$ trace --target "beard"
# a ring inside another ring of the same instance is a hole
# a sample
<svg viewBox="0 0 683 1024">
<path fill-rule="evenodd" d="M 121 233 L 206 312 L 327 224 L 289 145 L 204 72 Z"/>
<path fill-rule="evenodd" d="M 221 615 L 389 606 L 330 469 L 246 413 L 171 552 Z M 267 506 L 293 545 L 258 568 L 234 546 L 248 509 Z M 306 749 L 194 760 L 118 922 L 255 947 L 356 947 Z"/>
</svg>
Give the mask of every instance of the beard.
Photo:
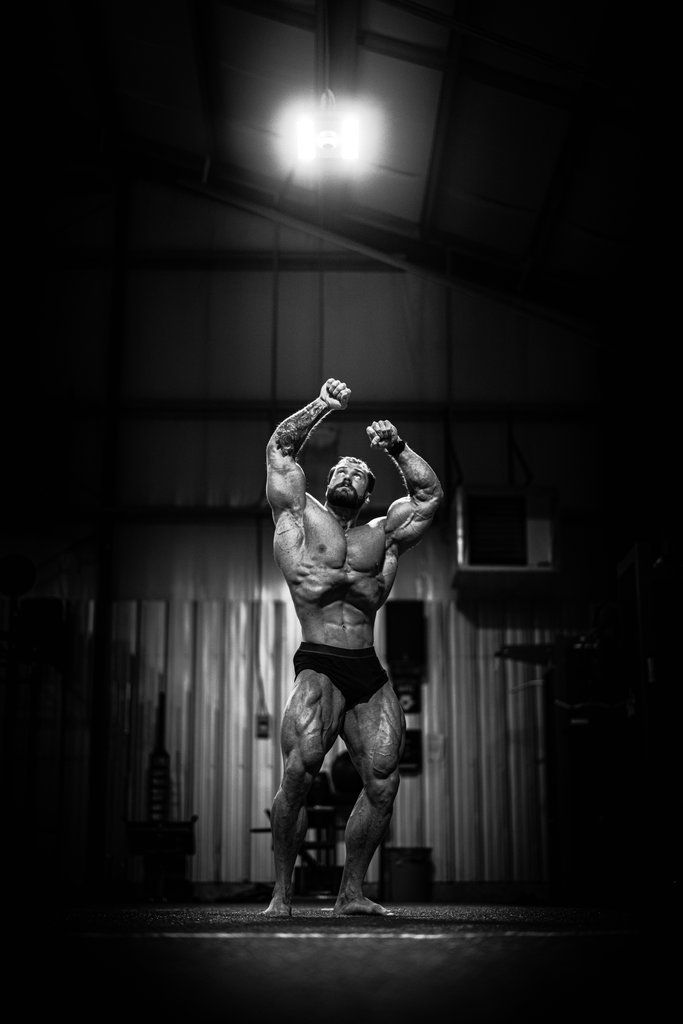
<svg viewBox="0 0 683 1024">
<path fill-rule="evenodd" d="M 363 505 L 364 497 L 360 496 L 351 485 L 339 484 L 327 490 L 326 497 L 328 503 L 335 506 L 354 510 L 358 509 Z"/>
</svg>

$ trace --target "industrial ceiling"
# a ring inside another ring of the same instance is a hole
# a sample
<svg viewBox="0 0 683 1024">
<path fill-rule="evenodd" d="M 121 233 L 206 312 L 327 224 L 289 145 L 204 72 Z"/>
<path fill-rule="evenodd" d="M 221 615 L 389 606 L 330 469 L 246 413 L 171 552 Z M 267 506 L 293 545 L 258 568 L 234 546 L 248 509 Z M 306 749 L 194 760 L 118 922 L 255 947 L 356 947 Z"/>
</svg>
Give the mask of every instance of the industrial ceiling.
<svg viewBox="0 0 683 1024">
<path fill-rule="evenodd" d="M 617 4 L 592 0 L 561 2 L 360 0 L 353 2 L 238 0 L 75 0 L 42 6 L 42 51 L 25 70 L 31 145 L 41 154 L 42 202 L 61 192 L 95 195 L 121 167 L 256 211 L 286 225 L 304 228 L 330 245 L 327 260 L 381 260 L 591 332 L 608 312 L 637 253 L 641 230 L 645 108 L 643 47 L 638 28 Z M 359 101 L 372 116 L 372 156 L 363 174 L 349 180 L 306 180 L 288 158 L 286 110 L 293 101 L 318 102 L 327 89 L 337 103 Z M 236 243 L 233 258 L 245 256 Z"/>
<path fill-rule="evenodd" d="M 384 264 L 568 328 L 572 336 L 587 335 L 604 353 L 606 416 L 613 423 L 615 507 L 649 459 L 653 474 L 667 474 L 662 432 L 667 402 L 660 397 L 676 377 L 667 370 L 668 338 L 646 324 L 660 300 L 651 235 L 653 194 L 651 130 L 659 97 L 654 66 L 664 40 L 652 46 L 652 21 L 634 18 L 611 0 L 423 0 L 251 0 L 63 0 L 14 9 L 8 14 L 15 69 L 8 132 L 11 145 L 8 242 L 15 254 L 10 302 L 17 306 L 20 341 L 14 348 L 26 372 L 7 407 L 13 429 L 34 401 L 31 347 L 50 345 L 32 324 L 38 280 L 64 259 L 63 234 L 104 206 L 114 208 L 118 182 L 133 178 L 209 199 L 282 226 L 285 240 L 308 237 L 312 242 L 277 253 L 279 268 L 365 269 Z M 358 102 L 373 132 L 363 174 L 307 177 L 291 158 L 288 113 L 294 103 L 318 104 L 330 94 L 336 103 Z M 192 267 L 271 268 L 273 249 L 257 235 L 234 238 L 228 246 L 167 252 L 162 258 Z"/>
</svg>

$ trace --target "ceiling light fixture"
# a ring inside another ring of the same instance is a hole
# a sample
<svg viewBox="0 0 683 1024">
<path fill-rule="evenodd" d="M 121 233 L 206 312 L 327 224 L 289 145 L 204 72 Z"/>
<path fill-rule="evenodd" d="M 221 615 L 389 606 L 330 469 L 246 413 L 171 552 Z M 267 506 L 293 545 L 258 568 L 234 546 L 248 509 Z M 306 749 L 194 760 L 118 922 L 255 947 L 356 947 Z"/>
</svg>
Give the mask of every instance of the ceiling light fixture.
<svg viewBox="0 0 683 1024">
<path fill-rule="evenodd" d="M 334 94 L 327 88 L 321 97 L 319 109 L 311 113 L 299 116 L 296 123 L 297 153 L 298 160 L 304 163 L 311 163 L 319 159 L 349 162 L 356 162 L 359 158 L 359 119 L 356 113 L 337 110 Z"/>
</svg>

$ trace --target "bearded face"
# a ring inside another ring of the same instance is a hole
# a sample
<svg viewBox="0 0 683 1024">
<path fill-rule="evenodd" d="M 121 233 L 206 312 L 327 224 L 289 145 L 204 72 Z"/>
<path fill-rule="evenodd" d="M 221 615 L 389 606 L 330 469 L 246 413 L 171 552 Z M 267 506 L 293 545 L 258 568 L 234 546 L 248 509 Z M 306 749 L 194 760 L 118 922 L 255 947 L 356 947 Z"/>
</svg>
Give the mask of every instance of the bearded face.
<svg viewBox="0 0 683 1024">
<path fill-rule="evenodd" d="M 339 507 L 346 508 L 353 510 L 359 509 L 364 503 L 364 497 L 358 494 L 352 485 L 344 483 L 327 486 L 326 499 L 328 504 Z"/>
<path fill-rule="evenodd" d="M 343 460 L 332 470 L 326 492 L 326 500 L 329 505 L 354 511 L 361 508 L 365 501 L 368 483 L 368 476 L 361 466 Z"/>
</svg>

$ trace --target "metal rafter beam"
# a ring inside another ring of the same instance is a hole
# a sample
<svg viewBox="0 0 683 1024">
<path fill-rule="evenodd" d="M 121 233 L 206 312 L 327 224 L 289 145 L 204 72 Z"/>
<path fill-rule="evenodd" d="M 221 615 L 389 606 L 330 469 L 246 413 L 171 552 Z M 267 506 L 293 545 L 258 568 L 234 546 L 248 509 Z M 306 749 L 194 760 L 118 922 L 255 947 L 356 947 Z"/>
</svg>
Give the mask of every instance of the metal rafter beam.
<svg viewBox="0 0 683 1024">
<path fill-rule="evenodd" d="M 359 46 L 366 50 L 401 61 L 436 70 L 442 71 L 446 65 L 446 55 L 443 50 L 431 47 L 427 47 L 368 30 L 360 30 L 357 40 Z"/>
<path fill-rule="evenodd" d="M 180 187 L 288 227 L 317 237 L 323 241 L 380 261 L 396 268 L 457 291 L 491 300 L 529 316 L 555 323 L 588 337 L 593 336 L 593 296 L 584 295 L 587 308 L 578 308 L 576 287 L 571 288 L 573 309 L 565 309 L 560 302 L 548 306 L 542 301 L 520 296 L 515 289 L 515 271 L 501 267 L 495 268 L 484 261 L 452 252 L 446 260 L 447 242 L 435 243 L 397 235 L 381 228 L 364 226 L 341 208 L 326 210 L 325 227 L 316 222 L 311 211 L 299 210 L 293 213 L 276 206 L 271 207 L 241 196 L 233 185 L 223 190 L 215 181 L 210 189 L 190 179 L 179 179 L 176 183 Z"/>
<path fill-rule="evenodd" d="M 330 87 L 335 94 L 341 96 L 346 94 L 353 96 L 356 91 L 356 82 L 359 24 L 359 0 L 347 0 L 343 3 L 331 1 L 328 5 L 328 30 Z"/>
<path fill-rule="evenodd" d="M 457 291 L 481 297 L 535 318 L 558 324 L 592 341 L 605 290 L 592 289 L 590 282 L 581 280 L 561 282 L 536 281 L 537 291 L 533 297 L 517 293 L 518 263 L 496 261 L 496 253 L 472 251 L 449 236 L 427 239 L 408 233 L 411 225 L 395 225 L 371 220 L 360 210 L 341 205 L 325 209 L 325 226 L 320 223 L 316 203 L 302 193 L 301 201 L 279 196 L 277 183 L 267 178 L 257 183 L 253 175 L 248 181 L 239 169 L 220 163 L 213 166 L 211 185 L 204 184 L 202 160 L 197 155 L 156 146 L 143 139 L 129 137 L 119 139 L 115 158 L 118 164 L 140 180 L 147 180 L 233 207 L 364 257 Z"/>
<path fill-rule="evenodd" d="M 395 7 L 417 18 L 441 25 L 463 36 L 478 40 L 548 67 L 565 71 L 601 87 L 605 87 L 607 83 L 592 75 L 586 66 L 556 56 L 480 28 L 465 21 L 462 17 L 458 17 L 410 0 L 379 0 L 384 4 Z M 316 15 L 275 0 L 219 0 L 224 6 L 243 10 L 254 15 L 305 29 L 315 32 Z M 333 6 L 344 9 L 347 5 L 336 1 Z M 374 33 L 368 33 L 367 37 L 372 37 Z"/>
<path fill-rule="evenodd" d="M 495 66 L 481 59 L 469 56 L 463 50 L 459 56 L 460 72 L 474 81 L 559 109 L 572 109 L 579 88 L 591 92 L 591 101 L 601 112 L 603 116 L 631 123 L 633 116 L 632 105 L 627 102 L 619 102 L 615 97 L 601 89 L 594 88 L 590 81 L 574 82 L 563 85 L 555 84 Z M 449 58 L 447 50 L 419 46 L 413 43 L 392 38 L 375 32 L 360 31 L 357 44 L 362 48 L 404 62 L 444 72 L 448 70 Z"/>
<path fill-rule="evenodd" d="M 570 73 L 599 87 L 609 87 L 608 83 L 593 75 L 587 65 L 564 59 L 472 25 L 460 18 L 442 12 L 411 0 L 380 0 L 381 3 L 398 8 L 418 18 L 436 23 L 462 35 L 476 39 L 548 67 Z"/>
</svg>

